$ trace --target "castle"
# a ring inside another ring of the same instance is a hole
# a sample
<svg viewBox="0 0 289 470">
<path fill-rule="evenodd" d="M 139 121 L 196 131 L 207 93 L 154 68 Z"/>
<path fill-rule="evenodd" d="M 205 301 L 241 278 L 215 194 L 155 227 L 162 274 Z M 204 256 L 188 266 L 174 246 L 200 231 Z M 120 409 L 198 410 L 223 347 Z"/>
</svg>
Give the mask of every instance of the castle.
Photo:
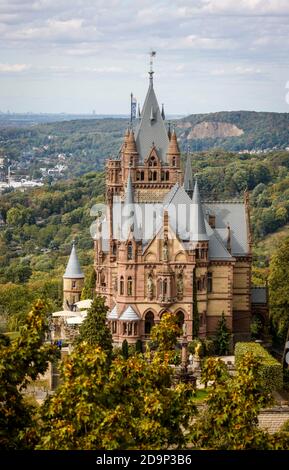
<svg viewBox="0 0 289 470">
<path fill-rule="evenodd" d="M 96 293 L 105 297 L 109 310 L 107 318 L 115 344 L 121 344 L 124 339 L 131 343 L 149 340 L 152 326 L 159 322 L 164 312 L 170 312 L 177 317 L 189 341 L 193 338 L 194 322 L 198 323 L 199 337 L 213 337 L 223 311 L 234 341 L 249 339 L 252 312 L 261 306 L 261 316 L 264 320 L 267 310 L 264 291 L 251 289 L 252 244 L 248 195 L 245 191 L 244 202 L 209 202 L 200 196 L 197 179 L 193 184 L 192 165 L 188 154 L 184 174 L 181 168 L 180 153 L 176 132 L 165 125 L 164 109 L 160 110 L 153 87 L 153 72 L 150 70 L 148 92 L 135 129 L 131 126 L 125 133 L 123 142 L 117 159 L 108 159 L 106 165 L 106 212 L 98 220 L 94 243 L 95 251 Z M 64 309 L 79 301 L 84 278 L 73 246 L 69 262 L 64 277 Z"/>
</svg>

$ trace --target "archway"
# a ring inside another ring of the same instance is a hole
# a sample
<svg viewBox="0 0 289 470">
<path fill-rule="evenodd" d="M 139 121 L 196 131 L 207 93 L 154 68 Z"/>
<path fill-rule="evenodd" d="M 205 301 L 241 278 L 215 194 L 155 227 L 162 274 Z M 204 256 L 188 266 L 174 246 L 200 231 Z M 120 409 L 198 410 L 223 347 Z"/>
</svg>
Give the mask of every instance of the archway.
<svg viewBox="0 0 289 470">
<path fill-rule="evenodd" d="M 154 321 L 154 315 L 152 311 L 148 311 L 145 316 L 145 335 L 150 335 L 152 327 L 153 327 L 155 322 Z"/>
</svg>

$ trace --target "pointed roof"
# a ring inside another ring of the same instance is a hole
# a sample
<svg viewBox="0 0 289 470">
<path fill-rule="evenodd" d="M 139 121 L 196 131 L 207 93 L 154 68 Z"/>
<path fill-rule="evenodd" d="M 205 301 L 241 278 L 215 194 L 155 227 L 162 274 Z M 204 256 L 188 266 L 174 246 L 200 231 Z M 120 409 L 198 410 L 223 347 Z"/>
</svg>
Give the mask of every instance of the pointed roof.
<svg viewBox="0 0 289 470">
<path fill-rule="evenodd" d="M 174 129 L 172 133 L 170 139 L 168 148 L 167 153 L 171 155 L 175 155 L 180 153 L 179 147 L 178 144 L 177 137 Z"/>
<path fill-rule="evenodd" d="M 73 243 L 71 252 L 65 273 L 64 272 L 63 278 L 76 279 L 80 279 L 84 278 L 84 275 L 81 269 L 75 247 L 75 244 Z"/>
<path fill-rule="evenodd" d="M 136 144 L 140 159 L 141 162 L 147 158 L 153 142 L 154 142 L 159 157 L 164 163 L 166 160 L 166 155 L 169 143 L 169 139 L 167 133 L 154 90 L 153 85 L 153 80 L 151 75 L 150 80 L 149 87 L 142 111 L 140 121 L 136 129 Z"/>
<path fill-rule="evenodd" d="M 126 145 L 125 152 L 130 153 L 137 153 L 137 151 L 135 139 L 134 134 L 132 130 L 130 130 L 129 134 L 126 140 Z"/>
<path fill-rule="evenodd" d="M 135 321 L 139 320 L 139 317 L 133 308 L 132 308 L 130 304 L 122 314 L 119 319 L 119 320 L 124 321 Z"/>
<path fill-rule="evenodd" d="M 183 185 L 185 190 L 188 191 L 192 191 L 193 189 L 193 182 L 192 169 L 191 156 L 188 152 L 187 154 L 186 163 L 184 175 L 184 183 Z"/>
<path fill-rule="evenodd" d="M 198 183 L 196 179 L 192 201 L 192 215 L 190 223 L 191 223 L 191 227 L 190 240 L 193 241 L 206 241 L 209 239 L 207 234 L 205 220 L 198 187 Z"/>
<path fill-rule="evenodd" d="M 126 205 L 127 204 L 132 204 L 134 203 L 133 190 L 131 175 L 131 169 L 129 168 L 128 178 L 127 180 L 127 184 L 124 201 Z"/>
<path fill-rule="evenodd" d="M 112 310 L 108 312 L 106 318 L 110 320 L 114 320 L 118 319 L 118 314 L 117 305 L 115 305 Z"/>
</svg>

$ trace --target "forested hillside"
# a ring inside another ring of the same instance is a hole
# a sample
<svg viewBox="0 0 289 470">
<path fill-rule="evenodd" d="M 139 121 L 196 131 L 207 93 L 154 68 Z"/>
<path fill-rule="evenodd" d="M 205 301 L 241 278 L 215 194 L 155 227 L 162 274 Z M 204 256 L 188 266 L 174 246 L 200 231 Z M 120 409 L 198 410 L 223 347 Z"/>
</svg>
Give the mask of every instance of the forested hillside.
<svg viewBox="0 0 289 470">
<path fill-rule="evenodd" d="M 90 215 L 90 210 L 94 203 L 104 201 L 104 173 L 89 173 L 81 177 L 74 178 L 24 192 L 16 191 L 3 194 L 0 201 L 0 212 L 2 219 L 0 230 L 0 312 L 3 324 L 10 315 L 14 323 L 18 312 L 21 317 L 33 299 L 40 295 L 54 302 L 54 308 L 61 307 L 61 297 L 62 277 L 71 247 L 71 242 L 75 237 L 81 263 L 86 273 L 91 270 L 93 263 L 93 245 L 89 230 L 93 219 Z M 197 174 L 203 199 L 242 199 L 244 191 L 247 187 L 250 193 L 253 231 L 255 243 L 254 278 L 254 283 L 263 284 L 268 274 L 268 262 L 273 243 L 263 245 L 270 234 L 282 229 L 282 237 L 288 233 L 289 214 L 289 152 L 276 152 L 265 155 L 240 155 L 219 150 L 212 150 L 208 152 L 194 153 L 192 158 L 193 172 Z M 9 325 L 13 330 L 15 325 Z"/>
</svg>

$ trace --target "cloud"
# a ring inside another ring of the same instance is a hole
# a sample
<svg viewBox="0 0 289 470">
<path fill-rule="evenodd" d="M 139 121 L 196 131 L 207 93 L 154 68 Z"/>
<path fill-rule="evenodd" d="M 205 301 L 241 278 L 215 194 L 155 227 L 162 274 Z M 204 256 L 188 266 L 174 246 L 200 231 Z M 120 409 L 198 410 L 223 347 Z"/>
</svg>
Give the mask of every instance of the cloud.
<svg viewBox="0 0 289 470">
<path fill-rule="evenodd" d="M 252 75 L 261 74 L 262 70 L 261 69 L 257 67 L 247 66 L 239 66 L 241 65 L 230 68 L 231 67 L 223 68 L 218 68 L 214 69 L 211 71 L 211 75 L 217 76 L 234 75 Z"/>
<path fill-rule="evenodd" d="M 0 63 L 0 73 L 20 73 L 29 69 L 30 67 L 30 65 L 26 64 L 10 64 Z"/>
<path fill-rule="evenodd" d="M 289 5 L 287 0 L 237 0 L 239 1 L 231 0 L 203 0 L 203 5 L 201 11 L 213 14 L 231 14 L 262 15 L 278 15 L 289 14 Z"/>
</svg>

